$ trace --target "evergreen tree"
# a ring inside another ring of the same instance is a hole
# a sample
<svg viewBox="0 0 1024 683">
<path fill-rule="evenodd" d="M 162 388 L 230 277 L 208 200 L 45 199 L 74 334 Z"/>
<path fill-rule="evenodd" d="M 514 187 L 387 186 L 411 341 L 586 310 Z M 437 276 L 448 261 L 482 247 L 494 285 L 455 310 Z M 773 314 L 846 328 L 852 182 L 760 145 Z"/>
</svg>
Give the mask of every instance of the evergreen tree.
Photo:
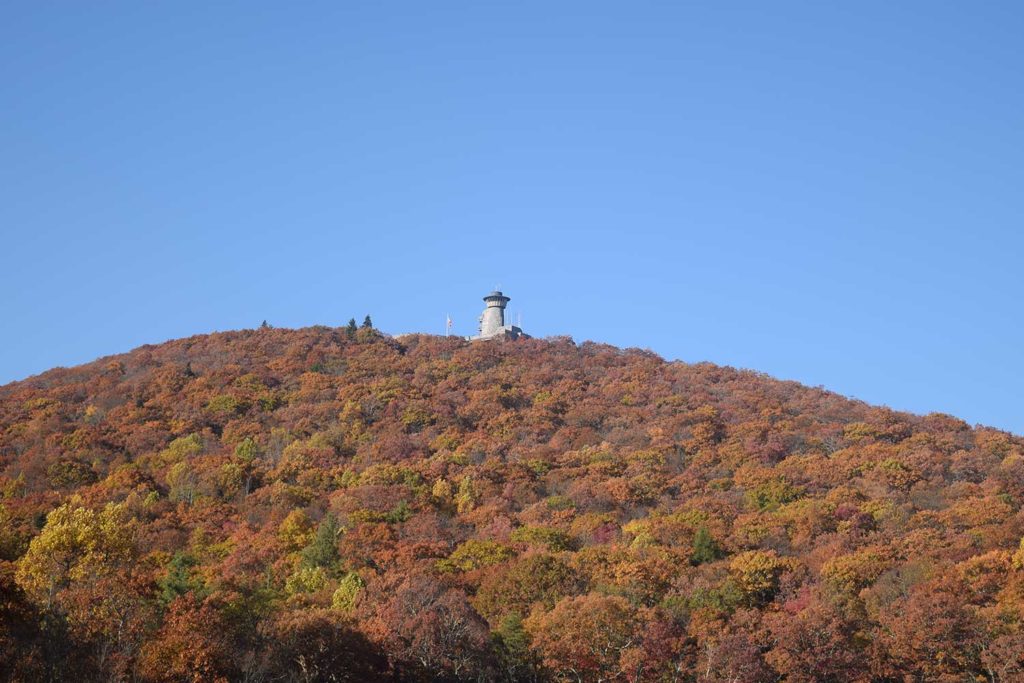
<svg viewBox="0 0 1024 683">
<path fill-rule="evenodd" d="M 356 320 L 352 317 L 348 322 L 346 329 L 346 333 L 349 338 L 353 338 L 357 330 Z"/>
<path fill-rule="evenodd" d="M 178 597 L 193 591 L 200 599 L 206 595 L 205 587 L 202 580 L 194 576 L 192 570 L 197 564 L 196 559 L 190 555 L 179 551 L 173 557 L 167 567 L 167 575 L 161 579 L 157 580 L 157 585 L 160 589 L 157 599 L 165 607 Z"/>
<path fill-rule="evenodd" d="M 337 540 L 340 533 L 340 527 L 334 514 L 328 513 L 318 526 L 313 539 L 310 543 L 301 553 L 302 565 L 308 568 L 320 567 L 329 568 L 341 558 L 337 546 Z"/>
<path fill-rule="evenodd" d="M 509 680 L 529 680 L 534 678 L 536 663 L 535 659 L 530 650 L 530 639 L 523 625 L 521 617 L 515 612 L 511 612 L 502 619 L 498 627 L 492 634 L 494 644 L 494 648 L 503 671 Z"/>
<path fill-rule="evenodd" d="M 367 314 L 364 319 L 362 324 L 362 328 L 369 329 L 373 328 L 372 320 L 369 314 Z"/>
<path fill-rule="evenodd" d="M 697 531 L 694 537 L 692 545 L 691 562 L 696 565 L 713 561 L 721 557 L 721 549 L 705 526 L 701 526 Z"/>
</svg>

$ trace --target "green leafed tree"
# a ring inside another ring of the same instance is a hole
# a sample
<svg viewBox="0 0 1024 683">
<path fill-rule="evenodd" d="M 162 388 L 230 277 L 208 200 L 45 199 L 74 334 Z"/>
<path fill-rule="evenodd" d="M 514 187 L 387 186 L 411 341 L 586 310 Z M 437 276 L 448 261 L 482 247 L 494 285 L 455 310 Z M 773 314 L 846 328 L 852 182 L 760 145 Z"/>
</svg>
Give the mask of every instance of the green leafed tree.
<svg viewBox="0 0 1024 683">
<path fill-rule="evenodd" d="M 691 562 L 696 565 L 714 561 L 718 559 L 723 555 L 720 547 L 706 527 L 702 526 L 697 530 L 692 543 Z"/>
<path fill-rule="evenodd" d="M 315 567 L 331 568 L 340 558 L 337 542 L 340 534 L 340 528 L 337 518 L 329 512 L 320 523 L 312 540 L 308 546 L 302 550 L 301 555 L 302 566 L 310 568 Z"/>
</svg>

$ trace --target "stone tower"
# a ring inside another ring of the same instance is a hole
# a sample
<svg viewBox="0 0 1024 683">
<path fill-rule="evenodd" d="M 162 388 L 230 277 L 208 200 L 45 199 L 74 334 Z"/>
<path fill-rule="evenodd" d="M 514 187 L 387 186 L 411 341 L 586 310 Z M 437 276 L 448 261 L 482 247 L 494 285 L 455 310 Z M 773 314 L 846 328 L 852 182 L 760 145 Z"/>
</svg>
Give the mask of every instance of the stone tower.
<svg viewBox="0 0 1024 683">
<path fill-rule="evenodd" d="M 515 339 L 521 337 L 529 337 L 518 327 L 505 324 L 504 314 L 506 306 L 510 299 L 500 291 L 496 290 L 486 295 L 483 299 L 487 305 L 479 319 L 479 334 L 469 338 L 470 340 L 501 339 Z"/>
<path fill-rule="evenodd" d="M 507 303 L 511 300 L 500 291 L 495 290 L 486 295 L 483 300 L 487 305 L 479 320 L 480 324 L 479 333 L 481 337 L 489 337 L 495 335 L 504 328 L 504 313 Z"/>
</svg>

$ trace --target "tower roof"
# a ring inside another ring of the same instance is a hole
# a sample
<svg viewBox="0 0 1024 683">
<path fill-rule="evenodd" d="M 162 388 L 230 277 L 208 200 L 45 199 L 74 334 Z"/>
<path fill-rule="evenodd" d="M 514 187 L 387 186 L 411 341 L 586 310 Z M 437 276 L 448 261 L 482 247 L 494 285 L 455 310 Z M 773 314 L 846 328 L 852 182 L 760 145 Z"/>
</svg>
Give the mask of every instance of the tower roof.
<svg viewBox="0 0 1024 683">
<path fill-rule="evenodd" d="M 510 298 L 504 295 L 501 291 L 497 290 L 493 290 L 493 291 L 486 295 L 484 298 L 485 302 L 490 299 L 501 299 L 510 300 Z"/>
</svg>

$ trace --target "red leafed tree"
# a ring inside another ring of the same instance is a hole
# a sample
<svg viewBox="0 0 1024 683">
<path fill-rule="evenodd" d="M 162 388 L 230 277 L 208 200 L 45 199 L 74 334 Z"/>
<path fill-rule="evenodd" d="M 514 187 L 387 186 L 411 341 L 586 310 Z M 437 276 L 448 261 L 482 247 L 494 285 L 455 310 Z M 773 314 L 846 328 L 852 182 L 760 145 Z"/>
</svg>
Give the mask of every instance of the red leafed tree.
<svg viewBox="0 0 1024 683">
<path fill-rule="evenodd" d="M 672 682 L 686 680 L 695 665 L 695 642 L 687 635 L 683 626 L 670 615 L 658 609 L 645 609 L 640 612 L 641 625 L 640 629 L 641 643 L 624 649 L 619 663 L 624 676 L 631 683 L 641 683 L 649 681 Z"/>
<path fill-rule="evenodd" d="M 140 675 L 143 680 L 156 682 L 187 681 L 194 683 L 205 681 L 228 681 L 236 676 L 238 663 L 227 626 L 217 610 L 210 603 L 201 603 L 190 595 L 178 598 L 171 603 L 164 623 L 154 638 L 148 642 L 142 653 L 140 664 Z"/>
<path fill-rule="evenodd" d="M 393 597 L 385 603 L 377 615 L 374 631 L 383 644 L 400 676 L 425 680 L 442 674 L 458 680 L 470 680 L 486 675 L 491 671 L 490 634 L 486 622 L 472 608 L 461 590 L 447 587 L 432 577 L 415 573 L 399 585 Z"/>
<path fill-rule="evenodd" d="M 961 680 L 968 675 L 983 675 L 980 654 L 987 640 L 982 623 L 972 607 L 965 603 L 964 596 L 970 591 L 960 581 L 952 578 L 939 578 L 914 587 L 906 600 L 893 605 L 879 617 L 882 640 L 889 654 L 891 668 L 904 674 L 916 675 L 922 680 Z"/>
<path fill-rule="evenodd" d="M 627 601 L 619 597 L 589 594 L 561 600 L 550 612 L 535 612 L 525 623 L 535 648 L 541 655 L 544 665 L 560 676 L 585 681 L 605 681 L 620 675 L 622 671 L 620 660 L 624 652 L 640 643 L 639 620 L 635 611 Z"/>
<path fill-rule="evenodd" d="M 865 644 L 856 640 L 857 625 L 844 618 L 838 611 L 815 595 L 809 595 L 797 609 L 787 609 L 769 614 L 765 619 L 765 624 L 773 642 L 772 650 L 765 657 L 769 664 L 787 681 L 806 683 L 835 680 L 851 681 L 867 679 L 868 671 Z"/>
</svg>

